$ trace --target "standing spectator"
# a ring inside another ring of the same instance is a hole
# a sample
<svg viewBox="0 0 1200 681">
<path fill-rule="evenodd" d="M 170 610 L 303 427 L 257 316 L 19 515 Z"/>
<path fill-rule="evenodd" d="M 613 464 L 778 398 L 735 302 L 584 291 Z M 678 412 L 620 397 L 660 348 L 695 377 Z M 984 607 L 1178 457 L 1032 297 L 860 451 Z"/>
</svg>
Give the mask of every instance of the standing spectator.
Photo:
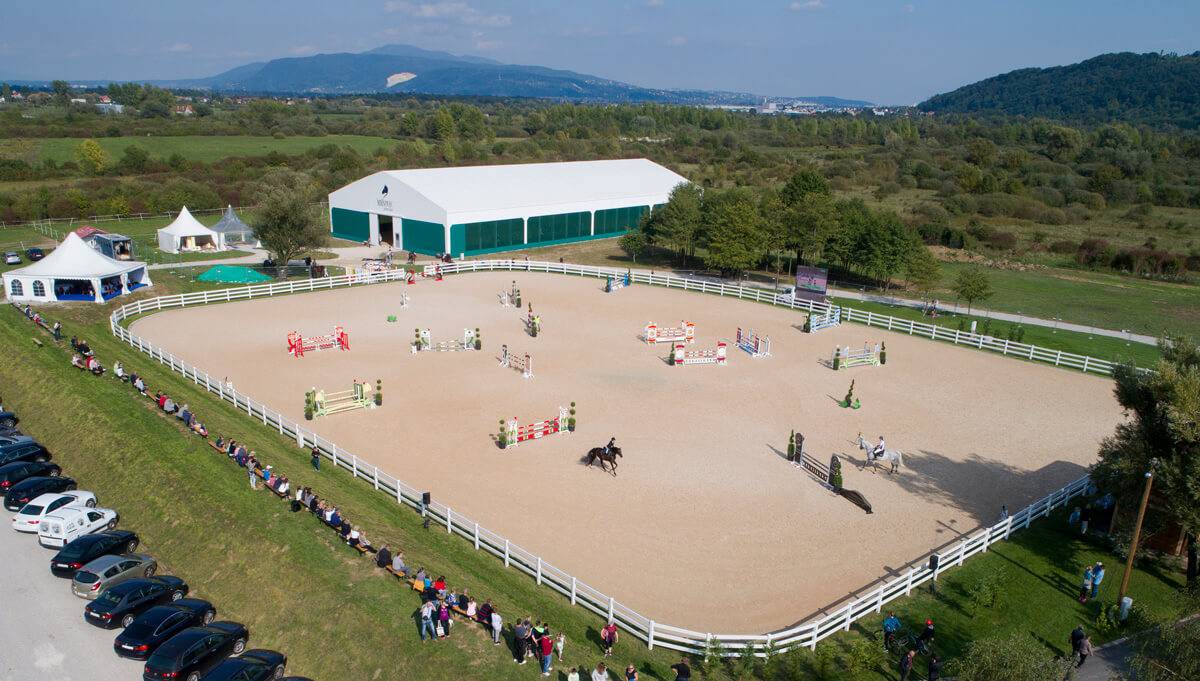
<svg viewBox="0 0 1200 681">
<path fill-rule="evenodd" d="M 450 632 L 451 624 L 450 613 L 450 609 L 445 601 L 439 601 L 438 612 L 438 623 L 443 633 L 442 632 L 443 637 L 448 637 Z"/>
<path fill-rule="evenodd" d="M 1088 597 L 1093 587 L 1094 577 L 1091 565 L 1085 567 L 1082 580 L 1078 599 L 1080 603 L 1086 603 Z"/>
<path fill-rule="evenodd" d="M 600 632 L 605 657 L 611 657 L 614 648 L 619 638 L 618 630 L 614 621 L 610 621 Z"/>
<path fill-rule="evenodd" d="M 1070 640 L 1072 655 L 1074 657 L 1078 655 L 1082 641 L 1087 637 L 1082 625 L 1078 625 L 1070 634 Z"/>
<path fill-rule="evenodd" d="M 1006 505 L 1002 505 L 1000 513 L 998 519 L 997 523 L 1002 523 L 1009 518 L 1009 512 Z"/>
<path fill-rule="evenodd" d="M 561 662 L 565 645 L 565 634 L 560 632 L 557 636 L 555 642 L 555 648 L 557 659 Z"/>
<path fill-rule="evenodd" d="M 1089 637 L 1085 636 L 1081 642 L 1078 649 L 1078 662 L 1076 667 L 1082 667 L 1087 658 L 1092 652 L 1092 645 Z"/>
<path fill-rule="evenodd" d="M 916 654 L 916 650 L 909 650 L 905 655 L 901 657 L 899 664 L 900 681 L 908 681 L 914 665 L 914 659 Z"/>
<path fill-rule="evenodd" d="M 925 625 L 924 629 L 918 638 L 918 646 L 922 651 L 927 652 L 930 650 L 935 636 L 934 625 L 932 619 L 927 619 Z"/>
<path fill-rule="evenodd" d="M 513 627 L 514 648 L 513 652 L 514 656 L 514 662 L 522 665 L 526 663 L 525 657 L 526 657 L 529 633 L 529 626 L 523 621 L 518 621 Z"/>
<path fill-rule="evenodd" d="M 320 452 L 318 448 L 314 446 L 311 451 L 311 465 L 315 471 L 320 471 Z"/>
<path fill-rule="evenodd" d="M 1093 568 L 1093 581 L 1090 596 L 1094 598 L 1098 597 L 1100 585 L 1105 575 L 1105 571 L 1102 562 L 1097 561 L 1097 562 Z"/>
<path fill-rule="evenodd" d="M 490 621 L 492 632 L 493 642 L 496 646 L 500 645 L 500 639 L 503 621 L 501 615 L 492 607 L 490 614 Z"/>
<path fill-rule="evenodd" d="M 423 643 L 426 639 L 426 631 L 429 635 L 436 642 L 437 636 L 433 621 L 435 607 L 432 601 L 424 601 L 420 608 L 420 636 Z"/>
<path fill-rule="evenodd" d="M 255 472 L 253 459 L 247 461 L 247 468 L 250 487 L 253 491 L 257 489 L 257 476 Z"/>
<path fill-rule="evenodd" d="M 542 675 L 548 677 L 552 669 L 551 665 L 553 658 L 554 642 L 547 627 L 540 640 L 540 651 Z"/>
<path fill-rule="evenodd" d="M 1091 518 L 1092 512 L 1090 504 L 1086 504 L 1082 510 L 1080 516 L 1080 531 L 1082 535 L 1087 535 L 1089 524 Z"/>
<path fill-rule="evenodd" d="M 591 681 L 608 681 L 609 677 L 606 666 L 604 662 L 599 662 L 591 673 Z"/>
<path fill-rule="evenodd" d="M 639 677 L 635 667 L 633 664 L 628 664 L 625 670 L 624 677 L 625 681 L 639 681 Z"/>
<path fill-rule="evenodd" d="M 675 681 L 690 681 L 691 677 L 691 671 L 687 661 L 685 658 L 681 658 L 679 662 L 670 667 L 675 674 Z"/>
<path fill-rule="evenodd" d="M 1081 511 L 1080 507 L 1076 506 L 1069 515 L 1068 520 L 1068 525 L 1073 526 L 1080 522 L 1081 518 Z"/>
<path fill-rule="evenodd" d="M 581 681 L 577 667 L 571 667 L 567 675 L 567 681 Z"/>
<path fill-rule="evenodd" d="M 932 654 L 928 662 L 928 666 L 927 681 L 939 681 L 942 664 L 939 656 L 935 654 Z"/>
<path fill-rule="evenodd" d="M 888 615 L 883 621 L 882 625 L 884 637 L 884 643 L 885 649 L 889 649 L 895 642 L 896 635 L 902 626 L 900 621 L 893 611 L 889 611 Z"/>
</svg>

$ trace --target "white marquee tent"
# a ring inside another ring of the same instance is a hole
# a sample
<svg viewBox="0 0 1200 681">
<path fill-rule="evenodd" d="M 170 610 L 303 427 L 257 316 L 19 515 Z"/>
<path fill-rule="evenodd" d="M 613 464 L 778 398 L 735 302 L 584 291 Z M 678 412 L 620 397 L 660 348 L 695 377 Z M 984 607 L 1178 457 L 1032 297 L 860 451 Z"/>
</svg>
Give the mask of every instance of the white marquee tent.
<svg viewBox="0 0 1200 681">
<path fill-rule="evenodd" d="M 26 267 L 3 273 L 4 288 L 9 300 L 15 302 L 40 303 L 58 301 L 85 301 L 102 303 L 112 298 L 152 284 L 145 263 L 112 259 L 93 249 L 73 232 L 68 234 L 61 244 L 43 259 Z"/>
<path fill-rule="evenodd" d="M 224 235 L 205 226 L 193 217 L 185 205 L 175 220 L 168 226 L 157 231 L 158 244 L 161 251 L 174 254 L 183 251 L 218 251 L 225 250 L 225 239 Z"/>
</svg>

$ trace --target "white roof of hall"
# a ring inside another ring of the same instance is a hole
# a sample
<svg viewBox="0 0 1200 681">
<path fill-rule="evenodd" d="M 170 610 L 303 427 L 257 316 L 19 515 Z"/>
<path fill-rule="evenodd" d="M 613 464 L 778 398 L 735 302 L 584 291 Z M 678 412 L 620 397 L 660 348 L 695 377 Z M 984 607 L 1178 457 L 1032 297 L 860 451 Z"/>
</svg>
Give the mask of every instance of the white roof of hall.
<svg viewBox="0 0 1200 681">
<path fill-rule="evenodd" d="M 58 246 L 41 260 L 21 269 L 11 271 L 10 274 L 33 277 L 89 279 L 99 277 L 109 277 L 144 267 L 145 263 L 133 261 L 120 261 L 107 257 L 89 246 L 75 233 L 71 231 Z"/>
<path fill-rule="evenodd" d="M 610 160 L 453 167 L 383 171 L 379 174 L 403 183 L 449 213 L 507 210 L 608 200 L 639 199 L 664 195 L 679 184 L 689 182 L 686 178 L 647 159 Z"/>
</svg>

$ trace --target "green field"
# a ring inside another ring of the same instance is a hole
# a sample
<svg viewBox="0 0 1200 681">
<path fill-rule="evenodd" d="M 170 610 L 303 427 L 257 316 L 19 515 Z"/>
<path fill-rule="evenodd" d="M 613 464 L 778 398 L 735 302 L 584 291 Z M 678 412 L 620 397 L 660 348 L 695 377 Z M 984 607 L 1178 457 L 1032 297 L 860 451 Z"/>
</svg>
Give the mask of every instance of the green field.
<svg viewBox="0 0 1200 681">
<path fill-rule="evenodd" d="M 67 472 L 121 511 L 123 526 L 140 532 L 146 550 L 159 558 L 166 571 L 186 578 L 197 596 L 214 600 L 222 616 L 249 624 L 253 646 L 278 648 L 290 655 L 290 671 L 322 679 L 524 679 L 535 673 L 515 666 L 505 647 L 495 649 L 475 625 L 460 624 L 449 641 L 421 646 L 413 620 L 418 598 L 341 543 L 307 514 L 292 514 L 266 491 L 250 491 L 243 472 L 110 376 L 95 378 L 69 367 L 67 350 L 46 339 L 7 305 L 0 312 L 0 342 L 11 350 L 0 355 L 0 378 L 6 406 L 21 414 L 23 427 L 48 445 Z M 591 665 L 598 661 L 596 642 L 601 621 L 457 538 L 421 528 L 419 517 L 410 510 L 385 501 L 367 485 L 329 467 L 313 473 L 304 450 L 112 338 L 106 328 L 108 306 L 72 305 L 55 307 L 69 334 L 85 336 L 106 366 L 118 359 L 198 414 L 212 432 L 249 442 L 259 459 L 332 500 L 375 541 L 402 547 L 410 565 L 425 566 L 481 598 L 492 598 L 510 624 L 517 615 L 541 618 L 568 635 L 566 664 Z M 923 590 L 892 605 L 911 628 L 928 616 L 938 621 L 938 650 L 951 661 L 974 638 L 1020 632 L 1034 636 L 1061 654 L 1066 633 L 1078 622 L 1090 626 L 1095 644 L 1125 633 L 1092 628 L 1100 603 L 1080 604 L 1073 597 L 1081 565 L 1099 559 L 1111 567 L 1102 600 L 1113 601 L 1121 563 L 1101 543 L 1071 534 L 1060 513 L 943 575 L 936 596 Z M 819 646 L 816 654 L 804 651 L 778 656 L 764 669 L 746 671 L 735 663 L 712 666 L 710 679 L 892 679 L 893 660 L 876 660 L 864 671 L 846 673 L 834 660 L 878 629 L 875 617 Z M 1177 569 L 1154 564 L 1135 572 L 1130 593 L 1148 615 L 1171 615 L 1181 578 Z M 643 679 L 667 680 L 674 654 L 624 638 L 612 665 L 636 664 Z M 987 574 L 1000 574 L 1004 587 L 1001 599 L 991 607 L 978 606 L 968 594 Z M 153 294 L 162 295 L 196 288 L 184 278 L 161 277 Z M 46 343 L 41 349 L 29 340 L 36 335 Z M 714 575 L 714 588 L 727 580 Z"/>
<path fill-rule="evenodd" d="M 381 137 L 346 135 L 333 135 L 317 137 L 289 137 L 253 136 L 238 136 L 99 137 L 95 139 L 107 153 L 111 163 L 119 160 L 125 148 L 131 145 L 141 146 L 154 158 L 165 159 L 177 153 L 188 160 L 210 162 L 237 156 L 264 156 L 272 152 L 288 155 L 296 155 L 327 144 L 351 147 L 360 154 L 369 155 L 377 149 L 390 147 L 394 140 Z M 60 163 L 74 160 L 75 150 L 82 140 L 78 138 L 0 139 L 0 158 L 14 158 L 24 160 L 32 165 L 47 159 Z"/>
</svg>

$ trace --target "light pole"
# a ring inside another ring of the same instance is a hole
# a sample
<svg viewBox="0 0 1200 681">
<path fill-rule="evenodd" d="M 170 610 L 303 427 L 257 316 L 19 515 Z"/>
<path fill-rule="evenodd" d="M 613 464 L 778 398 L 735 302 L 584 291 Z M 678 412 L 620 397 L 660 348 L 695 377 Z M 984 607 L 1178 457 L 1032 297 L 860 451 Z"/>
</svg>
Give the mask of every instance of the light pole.
<svg viewBox="0 0 1200 681">
<path fill-rule="evenodd" d="M 1117 601 L 1118 605 L 1122 603 L 1127 592 L 1138 542 L 1153 482 L 1154 469 L 1157 464 L 1157 460 L 1152 458 L 1149 470 L 1144 474 L 1145 483 L 1142 497 L 1138 512 L 1124 573 L 1122 579 Z"/>
</svg>

